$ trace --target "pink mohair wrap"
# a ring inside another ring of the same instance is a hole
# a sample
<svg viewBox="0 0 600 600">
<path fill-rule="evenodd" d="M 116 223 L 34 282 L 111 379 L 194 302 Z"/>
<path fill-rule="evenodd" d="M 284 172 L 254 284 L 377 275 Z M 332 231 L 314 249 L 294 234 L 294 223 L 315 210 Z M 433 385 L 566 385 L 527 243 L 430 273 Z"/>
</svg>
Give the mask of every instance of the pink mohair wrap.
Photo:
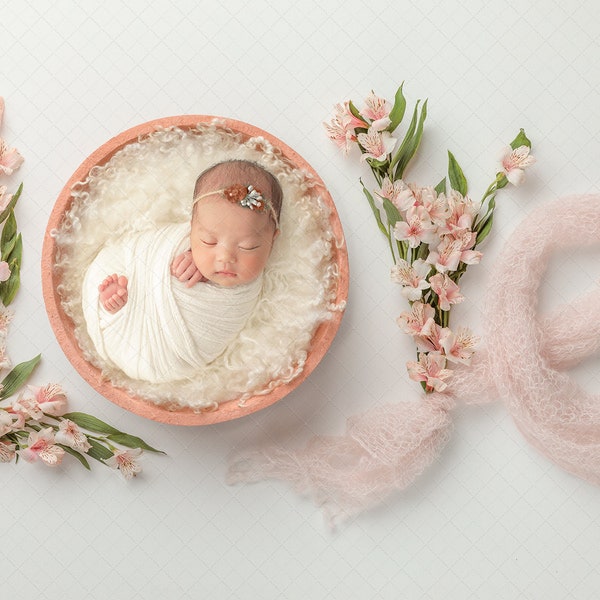
<svg viewBox="0 0 600 600">
<path fill-rule="evenodd" d="M 527 217 L 512 235 L 491 274 L 491 284 L 487 295 L 485 347 L 478 350 L 471 364 L 456 371 L 444 393 L 416 394 L 414 400 L 379 406 L 348 419 L 345 436 L 316 436 L 301 451 L 271 446 L 242 453 L 232 459 L 228 477 L 230 483 L 255 481 L 272 478 L 289 481 L 301 493 L 310 495 L 332 521 L 349 517 L 380 503 L 394 491 L 405 488 L 437 457 L 450 436 L 451 424 L 450 410 L 459 402 L 470 404 L 486 403 L 501 397 L 527 440 L 561 467 L 593 483 L 600 483 L 600 398 L 585 391 L 564 372 L 597 350 L 600 345 L 600 290 L 595 290 L 543 316 L 537 316 L 538 289 L 551 252 L 570 246 L 600 244 L 600 195 L 569 196 L 540 207 Z"/>
</svg>

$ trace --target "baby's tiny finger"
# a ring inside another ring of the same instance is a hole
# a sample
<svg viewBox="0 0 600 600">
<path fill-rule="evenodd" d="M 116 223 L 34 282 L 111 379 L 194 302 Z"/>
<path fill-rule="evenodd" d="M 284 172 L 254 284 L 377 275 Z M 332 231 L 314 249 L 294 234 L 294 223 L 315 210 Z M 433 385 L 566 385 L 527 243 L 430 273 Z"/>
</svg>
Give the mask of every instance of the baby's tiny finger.
<svg viewBox="0 0 600 600">
<path fill-rule="evenodd" d="M 202 273 L 198 270 L 196 268 L 194 273 L 188 281 L 187 283 L 187 287 L 191 287 L 203 279 Z"/>
</svg>

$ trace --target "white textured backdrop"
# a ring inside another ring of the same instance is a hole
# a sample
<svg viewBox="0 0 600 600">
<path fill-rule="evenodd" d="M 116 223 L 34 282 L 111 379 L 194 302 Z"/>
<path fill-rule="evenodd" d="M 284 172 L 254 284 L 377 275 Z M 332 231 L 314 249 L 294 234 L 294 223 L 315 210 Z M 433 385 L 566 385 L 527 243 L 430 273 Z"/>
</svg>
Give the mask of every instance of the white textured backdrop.
<svg viewBox="0 0 600 600">
<path fill-rule="evenodd" d="M 600 191 L 600 5 L 592 0 L 569 4 L 555 0 L 486 2 L 407 0 L 294 2 L 287 0 L 76 2 L 0 2 L 0 93 L 7 101 L 2 136 L 27 158 L 11 185 L 26 185 L 16 215 L 24 237 L 23 279 L 8 347 L 15 363 L 43 352 L 34 383 L 60 382 L 68 392 L 72 409 L 91 412 L 167 451 L 167 457 L 145 455 L 143 475 L 129 483 L 95 463 L 90 474 L 68 459 L 56 471 L 22 462 L 0 467 L 2 597 L 65 599 L 227 598 L 446 599 L 593 599 L 600 587 L 600 490 L 559 470 L 527 445 L 500 404 L 458 409 L 453 437 L 442 457 L 412 488 L 331 533 L 315 507 L 278 482 L 228 488 L 223 482 L 229 452 L 269 439 L 296 446 L 315 432 L 341 432 L 346 417 L 382 401 L 393 401 L 416 393 L 403 368 L 414 350 L 393 322 L 404 304 L 388 278 L 388 250 L 372 222 L 357 179 L 368 175 L 355 158 L 344 159 L 325 137 L 321 123 L 330 117 L 332 104 L 351 97 L 358 105 L 371 89 L 389 98 L 403 79 L 409 102 L 429 97 L 429 119 L 415 179 L 436 184 L 445 170 L 446 150 L 451 149 L 467 173 L 474 196 L 481 194 L 495 173 L 498 150 L 524 126 L 532 141 L 538 162 L 521 188 L 502 191 L 494 230 L 481 265 L 470 269 L 464 281 L 468 298 L 455 316 L 476 329 L 481 327 L 486 274 L 507 237 L 529 209 L 563 194 Z M 326 182 L 336 202 L 347 237 L 351 271 L 349 307 L 332 349 L 308 381 L 277 405 L 242 420 L 205 428 L 178 428 L 144 420 L 109 403 L 84 383 L 63 355 L 50 329 L 42 299 L 39 262 L 45 225 L 59 191 L 83 158 L 120 131 L 154 118 L 187 113 L 222 115 L 245 121 L 272 132 L 306 158 Z M 556 258 L 543 293 L 544 303 L 571 297 L 598 279 L 597 258 L 575 252 Z M 575 376 L 592 390 L 600 384 L 597 358 L 579 367 Z"/>
</svg>

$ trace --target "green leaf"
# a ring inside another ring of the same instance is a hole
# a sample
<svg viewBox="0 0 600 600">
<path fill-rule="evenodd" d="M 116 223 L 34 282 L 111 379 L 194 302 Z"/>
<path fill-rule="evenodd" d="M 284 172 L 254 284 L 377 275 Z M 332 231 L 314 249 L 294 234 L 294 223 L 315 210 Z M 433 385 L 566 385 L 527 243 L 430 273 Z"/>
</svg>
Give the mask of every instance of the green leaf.
<svg viewBox="0 0 600 600">
<path fill-rule="evenodd" d="M 364 121 L 364 119 L 358 110 L 355 106 L 352 101 L 348 102 L 349 109 L 352 115 L 361 120 Z"/>
<path fill-rule="evenodd" d="M 22 251 L 23 247 L 21 234 L 17 234 L 2 250 L 2 259 L 8 262 L 10 271 L 10 275 L 8 280 L 0 283 L 0 299 L 6 307 L 12 302 L 20 286 L 20 268 L 22 257 Z"/>
<path fill-rule="evenodd" d="M 0 391 L 0 400 L 10 396 L 20 389 L 38 364 L 41 358 L 41 354 L 39 354 L 31 360 L 16 365 L 1 382 L 2 387 Z"/>
<path fill-rule="evenodd" d="M 20 263 L 13 259 L 9 265 L 11 272 L 8 280 L 0 283 L 0 299 L 6 307 L 13 301 L 13 300 L 20 286 Z"/>
<path fill-rule="evenodd" d="M 68 446 L 59 443 L 55 445 L 57 445 L 65 450 L 69 454 L 77 458 L 86 469 L 91 470 L 89 463 L 83 455 L 79 452 L 75 450 Z"/>
<path fill-rule="evenodd" d="M 488 236 L 491 230 L 493 222 L 493 215 L 496 204 L 494 195 L 489 199 L 486 214 L 474 224 L 473 231 L 477 234 L 476 243 L 478 245 Z"/>
<path fill-rule="evenodd" d="M 396 129 L 401 122 L 404 116 L 406 107 L 406 100 L 403 94 L 402 87 L 403 89 L 404 81 L 400 86 L 396 92 L 394 104 L 392 109 L 389 114 L 389 117 L 391 122 L 387 129 L 392 132 Z"/>
<path fill-rule="evenodd" d="M 401 178 L 408 164 L 416 152 L 420 144 L 422 138 L 424 125 L 427 115 L 427 99 L 422 106 L 420 115 L 417 123 L 418 107 L 418 102 L 415 109 L 409 130 L 406 135 L 397 153 L 392 162 L 392 166 L 397 162 L 396 166 L 394 179 Z"/>
<path fill-rule="evenodd" d="M 476 241 L 477 245 L 481 244 L 489 234 L 492 228 L 493 222 L 493 212 L 481 223 L 481 227 L 477 234 Z"/>
<path fill-rule="evenodd" d="M 424 243 L 420 243 L 417 249 L 416 259 L 420 259 L 425 260 L 429 255 L 429 245 Z M 430 270 L 431 272 L 431 267 Z"/>
<path fill-rule="evenodd" d="M 109 449 L 96 440 L 88 438 L 89 443 L 91 444 L 91 448 L 88 450 L 87 455 L 96 460 L 103 462 L 113 456 L 113 452 Z"/>
<path fill-rule="evenodd" d="M 392 228 L 398 221 L 402 220 L 401 214 L 395 205 L 388 199 L 384 197 L 383 202 L 383 207 L 385 211 L 388 223 Z"/>
<path fill-rule="evenodd" d="M 513 150 L 524 145 L 531 148 L 531 142 L 526 135 L 524 130 L 525 129 L 521 128 L 518 135 L 515 138 L 510 144 L 510 145 Z"/>
<path fill-rule="evenodd" d="M 23 184 L 21 184 L 18 189 L 14 194 L 6 208 L 0 213 L 0 223 L 4 222 L 13 210 L 22 192 Z"/>
<path fill-rule="evenodd" d="M 418 100 L 413 111 L 412 118 L 403 140 L 401 144 L 393 158 L 391 163 L 390 168 L 394 168 L 403 156 L 415 132 L 417 126 L 418 120 L 418 114 L 419 100 Z M 397 178 L 401 178 L 402 174 L 403 173 L 399 173 Z"/>
<path fill-rule="evenodd" d="M 498 173 L 496 179 L 496 189 L 498 190 L 504 188 L 508 184 L 508 180 L 505 174 L 501 173 Z"/>
<path fill-rule="evenodd" d="M 73 412 L 62 415 L 76 424 L 80 427 L 89 431 L 106 435 L 115 434 L 121 434 L 122 432 L 97 418 L 95 416 L 80 412 Z"/>
<path fill-rule="evenodd" d="M 6 260 L 6 258 L 14 246 L 17 234 L 17 225 L 14 211 L 11 211 L 8 216 L 4 224 L 0 238 L 0 249 L 2 260 Z"/>
<path fill-rule="evenodd" d="M 22 235 L 19 233 L 16 237 L 12 248 L 5 260 L 9 261 L 16 261 L 20 267 L 22 257 L 22 252 L 23 248 Z"/>
<path fill-rule="evenodd" d="M 387 160 L 383 161 L 371 158 L 367 158 L 366 160 L 369 165 L 372 169 L 372 170 L 376 170 L 385 173 L 387 170 L 388 165 L 388 161 Z"/>
<path fill-rule="evenodd" d="M 407 256 L 408 245 L 406 241 L 396 239 L 396 245 L 398 252 L 399 257 L 404 260 L 406 260 Z"/>
<path fill-rule="evenodd" d="M 451 188 L 459 192 L 464 197 L 467 193 L 468 187 L 466 178 L 461 168 L 452 153 L 448 150 L 448 174 Z"/>
<path fill-rule="evenodd" d="M 149 451 L 158 453 L 165 454 L 164 452 L 156 449 L 150 446 L 141 439 L 141 438 L 124 433 L 120 433 L 116 434 L 112 434 L 107 436 L 109 440 L 127 447 L 130 448 L 140 448 Z"/>
<path fill-rule="evenodd" d="M 437 194 L 446 193 L 446 178 L 444 177 L 434 188 Z"/>
<path fill-rule="evenodd" d="M 17 243 L 18 236 L 14 236 L 7 240 L 1 247 L 1 260 L 7 261 L 11 254 Z"/>
<path fill-rule="evenodd" d="M 364 185 L 360 179 L 360 182 L 363 187 L 363 191 L 366 197 L 374 215 L 378 226 L 382 233 L 387 237 L 389 236 L 387 229 L 383 223 L 379 209 L 370 193 Z"/>
</svg>

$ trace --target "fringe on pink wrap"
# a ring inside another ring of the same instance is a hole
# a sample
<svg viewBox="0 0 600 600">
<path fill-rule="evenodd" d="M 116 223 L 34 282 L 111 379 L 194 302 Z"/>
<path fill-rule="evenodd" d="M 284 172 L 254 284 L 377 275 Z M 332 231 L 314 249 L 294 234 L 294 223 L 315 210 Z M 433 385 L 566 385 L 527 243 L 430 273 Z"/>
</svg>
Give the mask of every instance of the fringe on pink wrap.
<svg viewBox="0 0 600 600">
<path fill-rule="evenodd" d="M 348 419 L 345 436 L 315 436 L 304 449 L 294 450 L 271 446 L 243 453 L 231 459 L 228 482 L 248 482 L 271 478 L 290 481 L 298 492 L 310 495 L 331 520 L 346 518 L 383 502 L 393 491 L 406 488 L 438 455 L 450 436 L 451 424 L 450 411 L 458 401 L 471 404 L 489 402 L 501 396 L 520 430 L 535 447 L 563 468 L 591 482 L 600 483 L 600 397 L 585 392 L 564 372 L 597 350 L 600 345 L 600 291 L 596 290 L 538 319 L 537 313 L 537 293 L 550 253 L 565 247 L 600 243 L 600 195 L 587 195 L 564 198 L 533 211 L 513 234 L 493 271 L 487 301 L 485 347 L 477 352 L 471 365 L 456 372 L 446 392 L 416 396 L 414 400 L 380 406 Z"/>
</svg>

